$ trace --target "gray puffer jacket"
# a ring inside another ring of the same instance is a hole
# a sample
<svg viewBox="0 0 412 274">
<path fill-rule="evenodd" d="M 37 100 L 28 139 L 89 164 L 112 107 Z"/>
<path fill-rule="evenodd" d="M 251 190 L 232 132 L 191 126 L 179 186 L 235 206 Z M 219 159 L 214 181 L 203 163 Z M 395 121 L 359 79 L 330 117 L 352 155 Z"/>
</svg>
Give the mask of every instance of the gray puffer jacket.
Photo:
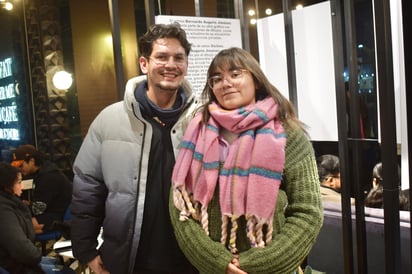
<svg viewBox="0 0 412 274">
<path fill-rule="evenodd" d="M 74 256 L 83 263 L 87 263 L 95 257 L 100 254 L 107 269 L 112 273 L 132 273 L 140 237 L 144 206 L 149 156 L 152 134 L 152 126 L 142 118 L 138 103 L 135 98 L 134 93 L 137 85 L 146 79 L 145 75 L 128 80 L 123 101 L 115 103 L 102 110 L 92 123 L 79 151 L 74 164 L 74 173 L 72 207 L 72 240 Z M 191 92 L 190 86 L 186 81 L 183 88 L 187 94 L 187 105 L 183 113 L 171 131 L 171 138 L 176 156 L 184 131 L 196 108 L 198 103 Z M 97 237 L 100 231 L 103 226 L 103 236 L 104 240 L 102 246 L 97 250 Z"/>
</svg>

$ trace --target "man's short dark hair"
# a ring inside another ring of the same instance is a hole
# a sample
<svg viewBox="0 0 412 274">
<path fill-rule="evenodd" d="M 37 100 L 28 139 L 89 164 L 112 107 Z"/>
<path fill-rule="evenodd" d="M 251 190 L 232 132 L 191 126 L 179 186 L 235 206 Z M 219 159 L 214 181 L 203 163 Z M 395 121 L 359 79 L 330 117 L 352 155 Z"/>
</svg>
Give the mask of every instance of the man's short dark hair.
<svg viewBox="0 0 412 274">
<path fill-rule="evenodd" d="M 185 31 L 181 27 L 179 23 L 173 23 L 171 24 L 157 24 L 151 25 L 145 34 L 139 38 L 139 50 L 142 56 L 147 57 L 151 55 L 153 48 L 153 44 L 157 39 L 162 38 L 173 38 L 177 39 L 185 50 L 186 56 L 190 56 L 189 55 L 191 49 L 191 45 L 187 39 Z"/>
<path fill-rule="evenodd" d="M 328 176 L 335 175 L 339 173 L 340 173 L 340 168 L 339 159 L 337 156 L 330 154 L 320 155 L 316 160 L 318 169 L 319 178 L 320 182 L 323 182 Z"/>
</svg>

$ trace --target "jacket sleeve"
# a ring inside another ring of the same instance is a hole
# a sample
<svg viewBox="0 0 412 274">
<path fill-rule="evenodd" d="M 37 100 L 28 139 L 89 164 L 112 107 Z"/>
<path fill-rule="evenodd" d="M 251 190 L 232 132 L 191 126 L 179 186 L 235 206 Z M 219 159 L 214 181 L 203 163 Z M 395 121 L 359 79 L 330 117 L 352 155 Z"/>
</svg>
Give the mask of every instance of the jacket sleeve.
<svg viewBox="0 0 412 274">
<path fill-rule="evenodd" d="M 107 195 L 107 189 L 104 183 L 101 168 L 100 154 L 101 148 L 101 141 L 99 135 L 96 130 L 99 122 L 96 118 L 91 126 L 87 135 L 84 140 L 74 163 L 74 171 L 72 205 L 71 211 L 72 217 L 71 238 L 74 256 L 82 263 L 87 263 L 98 255 L 97 247 L 98 245 L 97 238 L 104 218 L 105 210 L 105 203 Z"/>
<path fill-rule="evenodd" d="M 2 224 L 0 227 L 0 246 L 6 250 L 7 254 L 15 261 L 21 264 L 30 265 L 36 265 L 40 263 L 41 257 L 41 252 L 27 236 L 24 231 L 20 223 L 17 218 L 16 213 L 9 209 L 5 209 L 0 212 L 0 219 L 2 220 Z"/>
<path fill-rule="evenodd" d="M 281 188 L 287 193 L 288 204 L 285 210 L 285 223 L 276 234 L 271 242 L 264 248 L 252 248 L 240 254 L 239 260 L 241 268 L 248 273 L 293 273 L 307 256 L 319 232 L 323 222 L 323 216 L 316 163 L 312 147 L 304 132 L 296 127 L 288 130 L 288 138 L 286 150 L 286 157 L 284 177 Z"/>
</svg>

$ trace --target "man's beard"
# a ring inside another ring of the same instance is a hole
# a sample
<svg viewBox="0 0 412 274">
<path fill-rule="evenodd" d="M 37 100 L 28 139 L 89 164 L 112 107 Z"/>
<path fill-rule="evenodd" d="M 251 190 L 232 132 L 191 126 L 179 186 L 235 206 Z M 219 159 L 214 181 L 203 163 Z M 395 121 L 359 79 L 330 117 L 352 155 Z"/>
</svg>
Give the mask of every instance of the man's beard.
<svg viewBox="0 0 412 274">
<path fill-rule="evenodd" d="M 176 87 L 174 87 L 166 86 L 161 83 L 156 83 L 155 86 L 161 90 L 167 92 L 174 92 L 178 90 L 178 88 L 182 85 L 180 84 L 181 85 L 176 85 Z"/>
</svg>

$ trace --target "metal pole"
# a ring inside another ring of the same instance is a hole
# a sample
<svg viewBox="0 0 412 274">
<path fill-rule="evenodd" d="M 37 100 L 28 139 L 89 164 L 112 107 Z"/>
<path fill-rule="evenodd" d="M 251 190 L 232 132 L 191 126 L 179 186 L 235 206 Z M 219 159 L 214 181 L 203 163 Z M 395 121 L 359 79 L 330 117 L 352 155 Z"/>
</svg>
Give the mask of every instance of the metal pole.
<svg viewBox="0 0 412 274">
<path fill-rule="evenodd" d="M 34 106 L 34 102 L 33 87 L 31 71 L 31 63 L 28 57 L 31 56 L 30 53 L 29 40 L 27 28 L 27 19 L 26 8 L 26 4 L 25 0 L 21 2 L 23 14 L 24 32 L 25 47 L 26 55 L 26 60 L 28 71 L 28 76 L 29 80 L 28 82 L 30 93 L 32 115 L 33 129 L 33 134 L 35 147 L 38 147 L 37 128 L 36 116 Z"/>
<path fill-rule="evenodd" d="M 296 72 L 295 56 L 294 47 L 293 28 L 292 15 L 289 6 L 289 0 L 282 0 L 283 12 L 284 16 L 285 32 L 286 47 L 287 65 L 288 80 L 289 92 L 289 99 L 294 105 L 296 109 L 298 114 L 298 99 L 297 95 Z"/>
<path fill-rule="evenodd" d="M 118 91 L 118 100 L 123 99 L 124 89 L 125 84 L 124 81 L 124 73 L 123 69 L 122 50 L 121 45 L 120 26 L 119 19 L 118 4 L 118 0 L 109 0 L 108 2 L 109 8 L 112 37 L 113 45 L 114 61 L 116 78 L 116 82 Z"/>
<path fill-rule="evenodd" d="M 390 11 L 389 1 L 374 0 L 374 4 L 376 43 L 377 69 L 377 78 L 378 82 L 381 129 L 382 151 L 382 163 L 384 202 L 384 226 L 385 248 L 385 273 L 391 273 L 395 274 L 400 273 L 401 260 L 400 249 L 400 228 L 399 205 L 399 188 L 398 181 L 393 174 L 398 174 L 397 168 L 396 126 L 395 111 L 394 88 L 393 64 L 392 51 Z"/>
<path fill-rule="evenodd" d="M 343 75 L 344 69 L 344 50 L 343 25 L 342 14 L 343 8 L 343 4 L 341 0 L 331 0 L 332 29 L 334 54 L 336 95 L 336 101 L 338 121 L 338 133 L 339 143 L 338 141 L 340 165 L 342 204 L 342 234 L 344 269 L 344 273 L 350 274 L 354 273 L 354 268 L 352 232 L 352 223 L 350 199 L 351 195 L 351 185 L 349 182 L 350 175 L 349 170 L 349 159 L 348 152 L 349 150 L 347 136 L 348 129 L 346 121 L 346 98 Z"/>
<path fill-rule="evenodd" d="M 235 18 L 239 19 L 240 20 L 241 30 L 243 35 L 242 36 L 242 40 L 243 48 L 248 51 L 250 51 L 249 33 L 248 28 L 248 23 L 245 19 L 244 12 L 244 1 L 247 1 L 245 0 L 233 0 L 234 2 Z"/>
<path fill-rule="evenodd" d="M 355 197 L 356 217 L 356 226 L 357 258 L 358 273 L 368 273 L 366 242 L 366 229 L 364 217 L 363 190 L 362 192 L 360 176 L 362 154 L 361 151 L 362 141 L 360 131 L 360 119 L 358 91 L 358 64 L 357 51 L 356 28 L 354 6 L 354 0 L 344 0 L 344 7 L 346 38 L 347 59 L 349 75 L 350 110 L 351 134 L 349 137 L 351 153 L 351 165 L 352 170 L 351 174 Z"/>
<path fill-rule="evenodd" d="M 204 16 L 204 0 L 194 0 L 195 6 L 195 16 L 200 17 Z"/>
<path fill-rule="evenodd" d="M 412 117 L 412 95 L 410 91 L 412 90 L 412 55 L 409 49 L 411 48 L 411 40 L 406 37 L 411 37 L 410 29 L 411 29 L 410 23 L 407 19 L 408 13 L 403 11 L 403 19 L 404 46 L 405 66 L 405 71 L 406 101 L 406 105 L 407 117 Z M 407 138 L 408 146 L 408 163 L 409 175 L 412 176 L 412 118 L 407 118 L 407 132 L 408 140 Z M 412 182 L 410 179 L 409 182 L 409 197 L 412 197 L 412 190 L 411 186 Z M 402 7 L 406 7 L 409 2 L 408 0 L 402 0 Z M 412 220 L 412 202 L 409 206 L 410 216 L 410 220 Z M 411 251 L 412 251 L 412 242 L 410 242 L 409 247 Z M 412 252 L 410 253 L 410 260 L 412 263 Z M 412 238 L 412 231 L 410 228 L 410 238 Z"/>
<path fill-rule="evenodd" d="M 151 25 L 155 23 L 155 14 L 154 1 L 149 0 L 145 0 L 144 3 L 145 3 L 145 7 L 146 23 L 146 28 L 147 28 Z"/>
</svg>

